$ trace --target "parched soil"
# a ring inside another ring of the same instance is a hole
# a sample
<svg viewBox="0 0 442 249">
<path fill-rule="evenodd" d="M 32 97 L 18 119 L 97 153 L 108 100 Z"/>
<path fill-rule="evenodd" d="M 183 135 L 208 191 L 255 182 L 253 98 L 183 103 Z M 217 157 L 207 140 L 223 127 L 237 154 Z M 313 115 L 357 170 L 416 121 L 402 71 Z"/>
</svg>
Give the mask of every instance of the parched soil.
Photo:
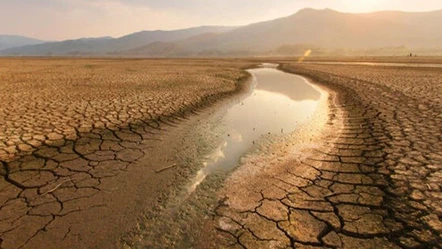
<svg viewBox="0 0 442 249">
<path fill-rule="evenodd" d="M 113 248 L 131 245 L 120 241 L 122 233 L 133 229 L 142 213 L 168 198 L 163 194 L 176 188 L 189 174 L 177 154 L 181 152 L 198 154 L 182 135 L 188 127 L 179 124 L 203 107 L 240 90 L 241 83 L 247 76 L 241 69 L 252 66 L 253 62 L 230 60 L 180 60 L 0 59 L 0 235 L 0 248 Z M 228 178 L 214 213 L 214 219 L 207 223 L 196 247 L 203 248 L 422 248 L 441 248 L 442 240 L 442 136 L 442 68 L 383 67 L 375 66 L 292 64 L 286 62 L 280 67 L 286 71 L 303 75 L 330 92 L 329 116 L 321 118 L 323 125 L 320 130 L 310 129 L 314 134 L 302 138 L 303 146 L 294 148 L 282 143 L 280 152 L 268 154 L 270 161 L 251 159 Z M 189 222 L 179 229 L 193 229 Z"/>
<path fill-rule="evenodd" d="M 10 161 L 21 155 L 29 154 L 42 145 L 59 146 L 66 140 L 73 141 L 81 137 L 78 133 L 88 133 L 95 129 L 107 129 L 114 130 L 140 121 L 155 120 L 184 111 L 187 107 L 195 107 L 209 97 L 217 94 L 235 91 L 238 80 L 245 77 L 245 73 L 240 70 L 245 64 L 223 61 L 169 60 L 124 60 L 58 59 L 0 59 L 0 99 L 2 104 L 0 108 L 0 161 Z"/>
<path fill-rule="evenodd" d="M 114 248 L 123 232 L 137 224 L 136 220 L 145 207 L 151 207 L 171 185 L 178 184 L 177 175 L 170 171 L 154 173 L 159 169 L 178 162 L 172 161 L 177 148 L 173 146 L 179 136 L 179 129 L 168 133 L 191 113 L 208 104 L 239 91 L 243 81 L 249 76 L 241 69 L 249 66 L 245 62 L 198 60 L 42 59 L 0 59 L 0 248 Z"/>
<path fill-rule="evenodd" d="M 242 248 L 441 248 L 442 243 L 442 101 L 442 68 L 385 67 L 373 66 L 284 64 L 280 67 L 286 71 L 306 76 L 332 93 L 329 119 L 320 136 L 311 138 L 308 145 L 282 161 L 276 159 L 267 163 L 256 161 L 234 173 L 219 196 L 221 200 L 215 211 L 215 217 L 212 224 L 217 229 L 209 232 L 200 244 L 201 248 L 217 247 Z"/>
</svg>

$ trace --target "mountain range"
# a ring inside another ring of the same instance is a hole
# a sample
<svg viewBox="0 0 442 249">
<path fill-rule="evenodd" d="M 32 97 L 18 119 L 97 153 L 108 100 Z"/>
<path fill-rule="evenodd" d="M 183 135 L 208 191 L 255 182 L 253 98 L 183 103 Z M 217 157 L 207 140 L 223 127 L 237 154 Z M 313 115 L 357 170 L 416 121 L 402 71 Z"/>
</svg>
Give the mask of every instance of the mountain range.
<svg viewBox="0 0 442 249">
<path fill-rule="evenodd" d="M 303 53 L 307 49 L 311 49 L 318 55 L 339 51 L 343 53 L 350 52 L 360 52 L 407 53 L 411 50 L 428 51 L 438 51 L 442 54 L 442 33 L 439 28 L 442 21 L 442 10 L 427 12 L 411 12 L 385 11 L 369 13 L 343 13 L 328 9 L 321 10 L 309 9 L 303 9 L 290 16 L 268 21 L 237 27 L 229 27 L 207 26 L 171 31 L 143 31 L 118 38 L 107 37 L 82 39 L 43 43 L 31 40 L 25 46 L 5 47 L 0 51 L 0 55 L 40 56 L 55 55 L 124 56 L 155 57 L 194 56 L 230 56 L 253 55 L 282 55 Z"/>
<path fill-rule="evenodd" d="M 10 48 L 23 46 L 28 45 L 32 45 L 44 43 L 44 41 L 32 38 L 22 36 L 14 35 L 0 35 L 0 50 L 4 50 Z"/>
</svg>

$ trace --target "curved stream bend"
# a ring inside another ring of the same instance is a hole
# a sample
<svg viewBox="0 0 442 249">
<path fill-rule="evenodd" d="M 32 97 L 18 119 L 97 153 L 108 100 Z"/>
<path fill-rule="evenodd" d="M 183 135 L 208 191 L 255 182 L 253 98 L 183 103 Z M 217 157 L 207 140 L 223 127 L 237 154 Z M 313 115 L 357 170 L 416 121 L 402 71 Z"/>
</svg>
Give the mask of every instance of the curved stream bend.
<svg viewBox="0 0 442 249">
<path fill-rule="evenodd" d="M 243 100 L 229 108 L 224 115 L 220 124 L 224 126 L 224 130 L 223 139 L 214 151 L 208 155 L 203 167 L 191 181 L 191 185 L 188 189 L 189 193 L 193 192 L 200 183 L 211 173 L 215 171 L 222 170 L 227 171 L 233 169 L 237 164 L 240 158 L 248 152 L 255 143 L 259 143 L 260 137 L 270 134 L 288 134 L 295 130 L 298 125 L 307 121 L 311 115 L 315 112 L 322 93 L 315 89 L 305 78 L 277 70 L 275 64 L 264 64 L 262 68 L 249 70 L 248 71 L 253 77 L 252 91 Z"/>
</svg>

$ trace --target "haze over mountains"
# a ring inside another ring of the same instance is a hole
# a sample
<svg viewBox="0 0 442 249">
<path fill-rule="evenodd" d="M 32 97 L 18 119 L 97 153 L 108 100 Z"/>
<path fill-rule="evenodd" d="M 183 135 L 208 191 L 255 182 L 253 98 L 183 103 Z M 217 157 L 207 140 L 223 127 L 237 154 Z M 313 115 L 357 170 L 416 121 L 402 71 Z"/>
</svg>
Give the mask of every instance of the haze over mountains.
<svg viewBox="0 0 442 249">
<path fill-rule="evenodd" d="M 318 55 L 334 53 L 364 53 L 397 55 L 415 51 L 431 54 L 442 54 L 442 33 L 439 28 L 442 23 L 442 10 L 428 12 L 414 13 L 387 11 L 361 14 L 343 13 L 328 9 L 322 10 L 304 9 L 291 16 L 240 27 L 226 27 L 208 26 L 172 31 L 143 31 L 118 38 L 107 37 L 72 40 L 39 44 L 33 44 L 1 50 L 0 55 L 40 56 L 51 55 L 96 55 L 119 56 L 162 57 L 187 56 L 213 56 L 270 55 L 289 55 L 302 53 L 309 48 Z"/>
<path fill-rule="evenodd" d="M 159 30 L 155 31 L 143 31 L 131 34 L 118 38 L 107 37 L 91 38 L 84 38 L 73 40 L 69 40 L 58 42 L 51 42 L 35 45 L 29 45 L 0 51 L 0 54 L 11 55 L 94 55 L 115 53 L 119 51 L 136 48 L 153 42 L 171 42 L 192 37 L 193 36 L 208 32 L 225 32 L 233 29 L 233 27 L 202 26 L 200 27 L 171 31 L 163 31 Z"/>
<path fill-rule="evenodd" d="M 14 35 L 0 35 L 0 50 L 2 50 L 10 48 L 23 46 L 27 45 L 31 45 L 44 43 L 45 42 L 37 39 L 22 36 Z"/>
</svg>

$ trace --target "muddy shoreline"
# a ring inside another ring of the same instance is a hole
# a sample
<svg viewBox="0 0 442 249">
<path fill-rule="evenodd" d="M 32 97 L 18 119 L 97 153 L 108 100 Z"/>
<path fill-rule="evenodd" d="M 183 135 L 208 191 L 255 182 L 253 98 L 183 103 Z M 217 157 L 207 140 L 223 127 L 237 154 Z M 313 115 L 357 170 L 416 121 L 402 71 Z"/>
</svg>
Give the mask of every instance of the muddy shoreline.
<svg viewBox="0 0 442 249">
<path fill-rule="evenodd" d="M 440 102 L 437 96 L 432 103 L 430 97 L 440 84 L 441 71 L 437 69 L 386 69 L 382 67 L 372 68 L 373 72 L 361 75 L 367 68 L 352 66 L 314 66 L 298 64 L 282 65 L 283 70 L 309 77 L 317 84 L 331 89 L 337 93 L 336 104 L 330 107 L 330 116 L 321 138 L 313 148 L 301 151 L 301 155 L 287 162 L 275 163 L 272 167 L 266 163 L 260 166 L 265 170 L 244 173 L 254 176 L 244 180 L 243 175 L 228 182 L 226 190 L 221 193 L 222 202 L 217 206 L 212 225 L 217 228 L 210 239 L 201 244 L 201 248 L 212 241 L 222 242 L 221 246 L 215 243 L 212 247 L 253 248 L 301 248 L 306 247 L 357 248 L 410 248 L 414 247 L 437 248 L 441 243 L 440 233 L 442 228 L 440 198 L 440 169 L 441 155 L 437 152 L 440 147 L 440 130 L 433 125 L 440 122 L 440 112 L 435 111 Z M 403 80 L 412 73 L 429 80 L 412 88 L 399 88 L 404 85 L 416 83 L 411 79 Z M 385 78 L 373 80 L 368 77 L 376 77 L 379 69 L 386 71 Z M 410 96 L 411 92 L 422 95 L 421 99 Z M 426 137 L 426 142 L 420 142 L 417 134 Z M 429 123 L 419 123 L 424 117 Z M 425 71 L 431 71 L 432 75 L 424 75 Z M 435 137 L 425 136 L 432 133 Z"/>
<path fill-rule="evenodd" d="M 370 69 L 385 71 L 389 77 L 379 80 L 365 79 L 377 74 L 353 74 L 364 68 L 359 66 L 339 67 L 326 67 L 291 64 L 280 66 L 284 71 L 302 75 L 330 92 L 328 116 L 322 120 L 327 122 L 323 129 L 317 130 L 309 140 L 310 144 L 305 144 L 290 151 L 281 150 L 282 154 L 269 155 L 247 158 L 242 162 L 242 166 L 230 175 L 217 195 L 219 200 L 210 219 L 205 224 L 206 232 L 201 235 L 197 248 L 301 248 L 305 247 L 358 248 L 438 248 L 442 242 L 440 234 L 442 230 L 440 196 L 440 168 L 442 156 L 439 151 L 441 143 L 440 131 L 434 124 L 440 123 L 440 99 L 431 97 L 441 83 L 442 70 L 436 69 L 406 69 L 379 67 Z M 425 81 L 411 89 L 397 87 L 415 83 L 412 79 L 402 80 L 411 74 L 421 76 Z M 426 136 L 426 142 L 420 141 L 419 136 Z M 426 119 L 427 123 L 423 124 L 418 121 Z"/>
<path fill-rule="evenodd" d="M 57 143 L 38 147 L 37 152 L 19 157 L 15 160 L 2 162 L 2 175 L 5 180 L 1 185 L 1 193 L 2 209 L 0 225 L 0 248 L 89 248 L 94 247 L 103 248 L 122 247 L 121 235 L 138 224 L 138 219 L 148 209 L 159 206 L 166 199 L 166 193 L 173 192 L 189 174 L 189 169 L 181 167 L 156 173 L 156 171 L 172 164 L 183 142 L 177 140 L 184 131 L 180 129 L 180 124 L 188 121 L 204 110 L 210 109 L 214 103 L 229 101 L 230 97 L 246 92 L 247 82 L 244 78 L 239 80 L 233 91 L 207 95 L 170 115 L 162 115 L 157 119 L 131 123 L 127 126 L 122 126 L 115 130 L 103 129 L 94 129 L 90 132 L 82 132 L 78 141 L 61 141 Z"/>
<path fill-rule="evenodd" d="M 183 198 L 187 185 L 179 191 L 172 194 L 168 202 L 163 205 L 161 209 L 154 212 L 149 212 L 141 222 L 138 229 L 129 233 L 125 241 L 128 247 L 135 248 L 188 248 L 201 245 L 205 248 L 209 248 L 209 244 L 200 242 L 202 238 L 208 238 L 206 233 L 215 229 L 210 222 L 213 218 L 215 209 L 221 198 L 218 192 L 224 185 L 225 180 L 230 178 L 232 173 L 242 169 L 248 161 L 261 155 L 272 154 L 272 160 L 279 160 L 296 147 L 299 148 L 306 145 L 301 143 L 313 137 L 315 133 L 321 129 L 321 125 L 310 126 L 310 122 L 325 122 L 326 116 L 327 95 L 323 90 L 313 87 L 322 93 L 320 103 L 314 119 L 296 127 L 294 132 L 289 135 L 268 135 L 262 138 L 260 142 L 256 143 L 242 159 L 239 167 L 234 170 L 212 172 L 198 187 L 195 192 Z M 200 152 L 198 153 L 186 146 L 182 154 L 178 153 L 179 161 L 191 162 L 185 167 L 199 171 L 206 159 L 202 156 L 212 152 L 219 143 L 218 140 L 227 135 L 224 130 L 216 130 L 220 128 L 218 119 L 223 117 L 225 111 L 234 103 L 244 103 L 240 95 L 236 100 L 232 100 L 233 103 L 218 103 L 208 112 L 204 112 L 197 116 L 195 124 L 191 121 L 182 125 L 194 128 L 182 134 L 184 143 Z M 197 171 L 193 171 L 191 175 L 195 175 Z M 269 157 L 264 161 L 270 161 Z M 216 243 L 216 239 L 211 242 Z M 302 133 L 302 142 L 300 138 Z"/>
<path fill-rule="evenodd" d="M 205 184 L 189 196 L 188 191 L 190 180 L 201 168 L 205 159 L 204 156 L 208 154 L 214 149 L 220 138 L 217 136 L 223 132 L 215 129 L 219 128 L 215 123 L 222 111 L 236 103 L 249 94 L 252 83 L 250 78 L 244 81 L 239 91 L 227 98 L 221 99 L 205 107 L 196 110 L 183 122 L 173 127 L 167 127 L 164 131 L 163 144 L 158 151 L 170 151 L 167 155 L 161 156 L 170 160 L 166 165 L 177 165 L 169 170 L 159 173 L 168 182 L 168 186 L 164 188 L 157 188 L 162 192 L 157 202 L 152 202 L 153 205 L 144 209 L 134 226 L 123 234 L 119 243 L 119 247 L 130 248 L 161 248 L 190 246 L 194 244 L 201 231 L 196 225 L 211 214 L 211 205 L 216 202 L 215 195 L 209 195 L 215 192 L 226 175 L 211 175 L 205 180 Z M 201 193 L 200 188 L 207 188 Z"/>
</svg>

